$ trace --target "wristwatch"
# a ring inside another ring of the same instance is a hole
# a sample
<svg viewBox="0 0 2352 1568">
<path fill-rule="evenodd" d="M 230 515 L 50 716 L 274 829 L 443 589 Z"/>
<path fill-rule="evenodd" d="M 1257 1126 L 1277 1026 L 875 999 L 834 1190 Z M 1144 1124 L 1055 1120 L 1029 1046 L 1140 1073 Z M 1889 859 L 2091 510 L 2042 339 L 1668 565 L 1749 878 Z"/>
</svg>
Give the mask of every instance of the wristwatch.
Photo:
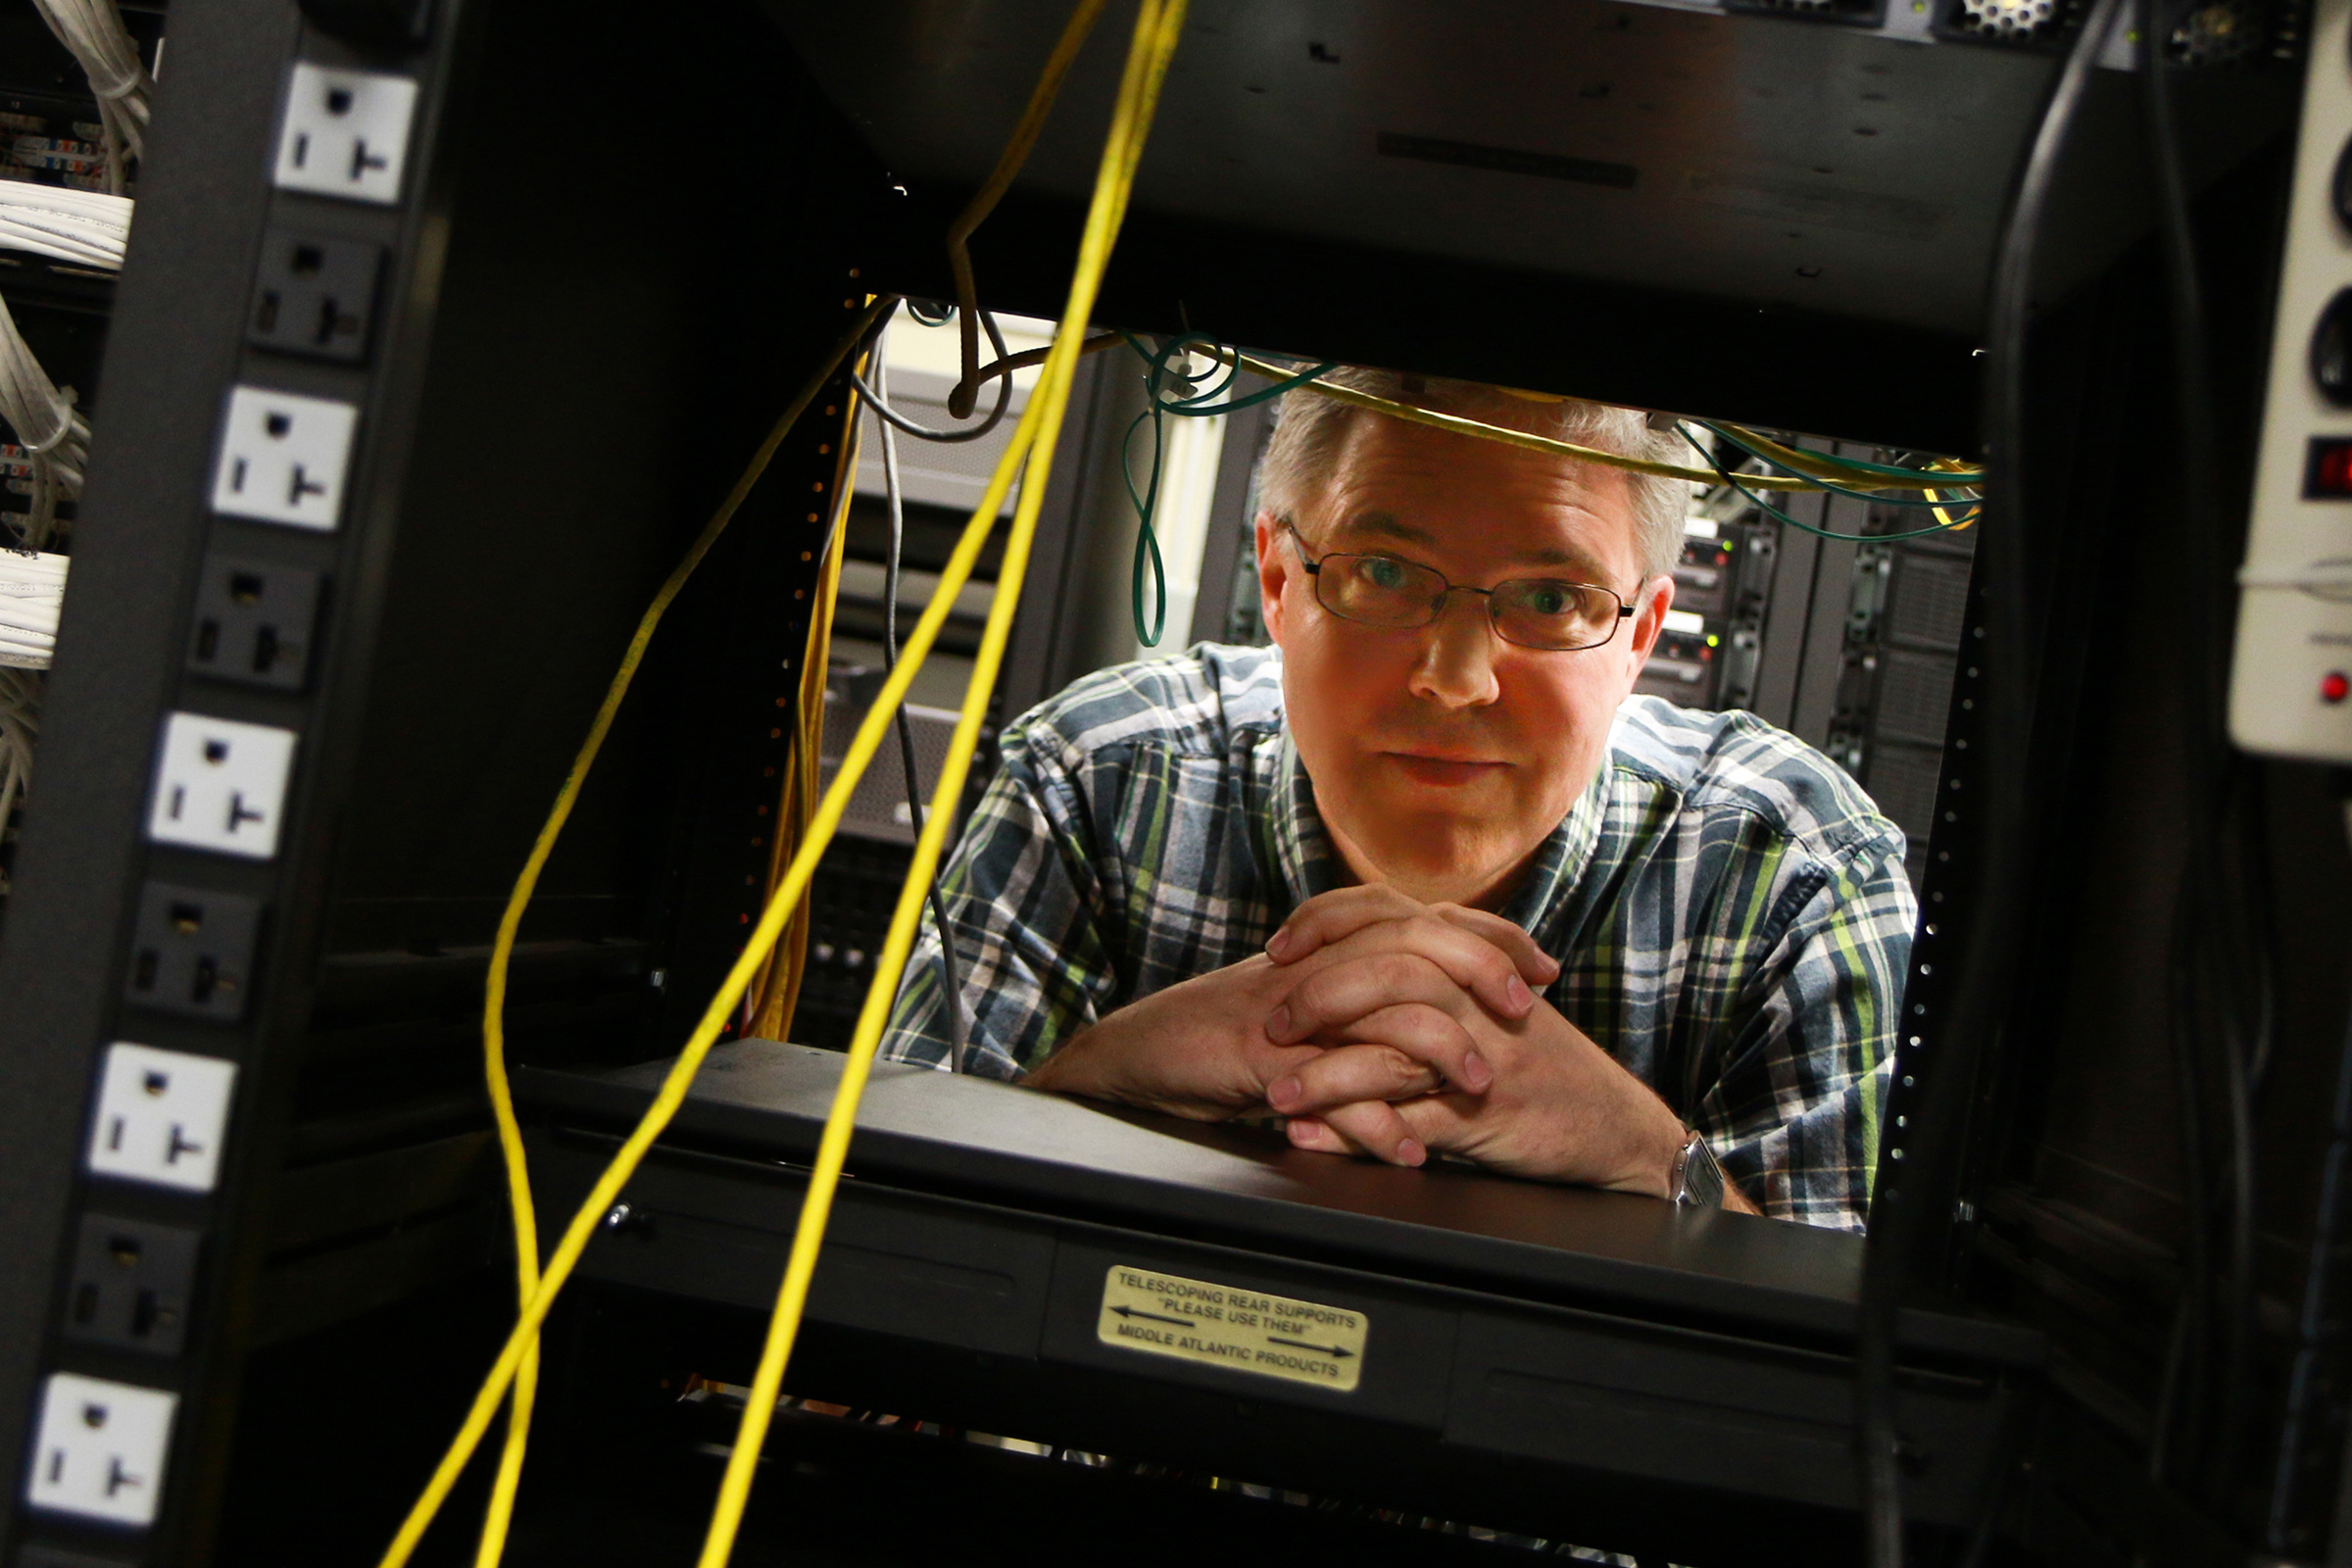
<svg viewBox="0 0 2352 1568">
<path fill-rule="evenodd" d="M 1720 1208 L 1724 1204 L 1725 1179 L 1719 1164 L 1700 1134 L 1692 1130 L 1675 1157 L 1670 1180 L 1670 1199 L 1678 1206 Z"/>
</svg>

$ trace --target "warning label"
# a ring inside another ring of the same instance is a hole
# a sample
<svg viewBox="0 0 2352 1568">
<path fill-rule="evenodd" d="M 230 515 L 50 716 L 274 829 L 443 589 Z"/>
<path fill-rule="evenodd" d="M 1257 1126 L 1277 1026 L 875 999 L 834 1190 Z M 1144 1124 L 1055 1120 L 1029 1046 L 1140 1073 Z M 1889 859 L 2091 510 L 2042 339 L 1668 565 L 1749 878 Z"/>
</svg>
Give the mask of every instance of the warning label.
<svg viewBox="0 0 2352 1568">
<path fill-rule="evenodd" d="M 1357 1388 L 1369 1329 L 1368 1318 L 1354 1311 L 1115 1264 L 1107 1272 L 1098 1327 L 1098 1339 L 1104 1345 L 1223 1366 L 1231 1370 L 1311 1384 L 1345 1393 Z"/>
</svg>

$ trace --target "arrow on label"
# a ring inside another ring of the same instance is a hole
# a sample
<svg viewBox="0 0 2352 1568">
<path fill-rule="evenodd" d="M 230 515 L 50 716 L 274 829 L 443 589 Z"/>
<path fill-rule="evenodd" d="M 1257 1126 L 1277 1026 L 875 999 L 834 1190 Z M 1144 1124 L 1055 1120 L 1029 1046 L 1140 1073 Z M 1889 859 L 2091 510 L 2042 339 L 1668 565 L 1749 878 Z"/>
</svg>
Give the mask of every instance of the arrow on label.
<svg viewBox="0 0 2352 1568">
<path fill-rule="evenodd" d="M 1197 1323 L 1192 1319 L 1159 1315 L 1123 1305 L 1110 1307 L 1111 1312 L 1124 1318 L 1138 1318 L 1185 1327 L 1197 1327 Z"/>
<path fill-rule="evenodd" d="M 1336 1345 L 1329 1346 L 1317 1345 L 1275 1336 L 1267 1336 L 1268 1343 L 1305 1349 L 1340 1358 L 1347 1358 L 1356 1353 L 1344 1347 Z"/>
</svg>

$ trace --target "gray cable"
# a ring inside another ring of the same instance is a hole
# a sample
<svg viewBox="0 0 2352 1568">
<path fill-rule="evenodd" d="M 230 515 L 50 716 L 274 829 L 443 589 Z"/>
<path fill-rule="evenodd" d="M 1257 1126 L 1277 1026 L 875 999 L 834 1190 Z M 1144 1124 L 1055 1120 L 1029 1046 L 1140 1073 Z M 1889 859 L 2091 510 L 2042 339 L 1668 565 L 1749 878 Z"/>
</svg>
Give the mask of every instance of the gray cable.
<svg viewBox="0 0 2352 1568">
<path fill-rule="evenodd" d="M 894 423 L 885 414 L 888 385 L 885 338 L 873 338 L 872 368 L 876 395 L 868 400 L 879 420 L 889 529 L 884 595 L 884 656 L 886 672 L 895 668 L 898 656 L 897 612 L 904 531 L 904 507 L 900 483 Z M 951 1067 L 960 1075 L 966 1066 L 967 1034 L 952 937 L 935 865 L 927 895 L 941 945 L 940 968 L 951 1037 Z M 925 827 L 925 813 L 908 721 L 903 702 L 895 715 L 912 831 L 919 837 Z"/>
<path fill-rule="evenodd" d="M 957 443 L 977 440 L 995 429 L 1007 412 L 1013 379 L 1004 341 L 993 316 L 984 312 L 980 315 L 1004 369 L 999 378 L 999 394 L 992 412 L 976 425 L 953 430 L 933 429 L 912 421 L 888 405 L 886 379 L 881 375 L 879 359 L 875 360 L 877 374 L 872 386 L 859 376 L 854 366 L 848 370 L 850 380 L 887 428 L 894 427 L 919 439 L 939 443 Z M 877 321 L 871 341 L 878 344 L 899 302 L 894 302 Z"/>
</svg>

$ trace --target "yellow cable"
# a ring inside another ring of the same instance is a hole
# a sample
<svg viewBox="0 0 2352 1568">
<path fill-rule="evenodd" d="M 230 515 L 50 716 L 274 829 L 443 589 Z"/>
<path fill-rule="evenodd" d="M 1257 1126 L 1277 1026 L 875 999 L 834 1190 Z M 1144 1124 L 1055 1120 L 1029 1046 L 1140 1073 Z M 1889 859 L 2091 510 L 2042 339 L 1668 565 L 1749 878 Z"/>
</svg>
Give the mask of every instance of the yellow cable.
<svg viewBox="0 0 2352 1568">
<path fill-rule="evenodd" d="M 1722 480 L 1713 470 L 1635 458 L 1453 415 L 1315 379 L 1302 383 L 1302 387 L 1330 399 L 1451 432 L 1625 470 L 1714 486 Z M 1833 466 L 1817 457 L 1788 449 L 1735 426 L 1742 437 L 1773 451 L 1775 459 L 1814 476 L 1740 474 L 1740 481 L 1751 488 L 1812 492 L 1823 488 L 1815 479 L 1827 479 L 1860 489 L 1909 490 L 1926 489 L 1925 484 L 1896 482 Z M 1286 380 L 1298 372 L 1232 350 L 1243 367 L 1267 379 Z M 1961 471 L 1951 482 L 1974 485 L 1982 477 Z M 1501 389 L 1528 401 L 1544 401 L 1544 395 Z M 1212 348 L 1200 351 L 1221 361 L 1224 356 Z"/>
<path fill-rule="evenodd" d="M 519 920 L 654 631 L 670 603 L 717 537 L 814 394 L 883 307 L 872 303 L 764 442 L 737 485 L 648 609 L 509 902 L 494 945 L 485 1006 L 485 1072 L 508 1177 L 516 1244 L 518 1288 L 526 1320 L 543 1295 L 539 1290 L 535 1209 L 504 1062 L 503 1006 L 512 951 Z M 961 258 L 963 242 L 993 209 L 1032 148 L 1069 67 L 1105 0 L 1081 0 L 988 184 L 959 219 L 950 248 Z M 524 1453 L 537 1372 L 536 1329 L 526 1338 L 511 1374 L 515 1384 L 509 1430 L 477 1551 L 477 1568 L 494 1568 L 502 1553 Z M 404 1562 L 455 1480 L 447 1457 L 383 1560 Z M 458 1442 L 469 1454 L 481 1432 L 471 1416 Z M 1017 467 L 1017 439 L 1006 465 Z M 791 900 L 772 900 L 768 914 Z M 856 776 L 845 764 L 844 778 L 854 784 Z M 804 904 L 808 878 L 800 877 Z"/>
<path fill-rule="evenodd" d="M 762 896 L 774 888 L 810 818 L 818 793 L 831 635 L 847 540 L 848 516 L 855 499 L 862 410 L 854 389 L 846 399 L 836 474 L 836 509 L 828 531 L 797 686 L 797 731 L 778 796 Z M 805 978 L 808 915 L 806 903 L 747 996 L 745 1033 L 784 1040 Z"/>
<path fill-rule="evenodd" d="M 1887 481 L 1884 475 L 1871 475 L 1832 457 L 1788 446 L 1745 427 L 1725 421 L 1723 427 L 1784 466 L 1811 476 L 1862 489 L 1924 489 L 1925 485 Z M 1985 471 L 1950 458 L 1938 458 L 1930 466 L 1949 477 L 1947 482 L 1954 486 L 1981 487 L 1986 478 Z"/>
<path fill-rule="evenodd" d="M 638 625 L 505 907 L 491 952 L 483 1017 L 485 1078 L 504 1160 L 512 1209 L 519 1299 L 527 1304 L 539 1285 L 537 1227 L 526 1163 L 506 1070 L 503 1015 L 513 952 L 522 915 L 657 628 L 668 608 L 723 531 L 804 412 L 880 313 L 878 301 L 862 312 L 780 416 L 724 500 L 657 593 Z M 537 1370 L 536 1335 L 526 1344 L 517 1372 L 508 1432 L 477 1553 L 479 1568 L 492 1568 L 503 1549 L 526 1444 Z"/>
<path fill-rule="evenodd" d="M 1107 0 L 1078 0 L 1018 122 L 988 179 L 951 225 L 946 241 L 959 309 L 959 344 L 962 377 L 951 393 L 949 413 L 959 419 L 969 414 L 984 381 L 978 369 L 979 332 L 977 292 L 967 241 L 1006 193 L 1041 134 L 1063 80 Z"/>
<path fill-rule="evenodd" d="M 1715 486 L 1722 480 L 1710 470 L 1630 457 L 1441 412 L 1316 379 L 1301 383 L 1301 388 L 1334 400 L 1447 431 L 1621 469 Z M 1767 489 L 1811 491 L 1821 488 L 1810 480 L 1783 475 L 1741 476 L 1743 483 Z M 1298 372 L 1236 351 L 1231 351 L 1244 368 L 1272 380 L 1287 380 Z M 1222 361 L 1223 356 L 1213 347 L 1200 351 Z"/>
<path fill-rule="evenodd" d="M 1977 497 L 1964 495 L 1954 492 L 1948 496 L 1942 491 L 1931 489 L 1925 492 L 1925 498 L 1931 502 L 1947 499 L 1968 501 L 1971 505 L 1957 521 L 1940 507 L 1933 507 L 1929 509 L 1940 524 L 1952 531 L 1961 531 L 1973 526 L 1982 514 L 1982 503 Z M 1952 459 L 1943 458 L 1930 465 L 1931 471 L 1949 472 L 1965 469 L 1965 466 Z"/>
<path fill-rule="evenodd" d="M 981 509 L 943 569 L 940 586 L 913 629 L 899 665 L 884 682 L 817 809 L 811 829 L 724 980 L 659 1090 L 649 1109 L 572 1216 L 453 1442 L 382 1558 L 379 1568 L 398 1568 L 407 1561 L 482 1438 L 539 1329 L 603 1217 L 683 1102 L 693 1078 L 779 935 L 843 815 L 849 800 L 975 564 L 1009 487 L 1009 473 L 1029 449 L 1044 404 L 1034 398 L 1012 435 L 1005 462 L 981 502 Z"/>
<path fill-rule="evenodd" d="M 1187 0 L 1143 0 L 1065 310 L 1028 415 L 1045 414 L 1035 428 L 1025 416 L 1021 430 L 1033 432 L 1027 474 L 1004 555 L 990 613 L 957 724 L 829 1110 L 771 1323 L 712 1514 L 698 1568 L 726 1568 L 805 1307 L 859 1102 L 978 739 L 1009 630 L 1077 360 L 1170 59 L 1180 36 Z M 1021 456 L 1007 453 L 966 539 L 984 526 Z"/>
</svg>

